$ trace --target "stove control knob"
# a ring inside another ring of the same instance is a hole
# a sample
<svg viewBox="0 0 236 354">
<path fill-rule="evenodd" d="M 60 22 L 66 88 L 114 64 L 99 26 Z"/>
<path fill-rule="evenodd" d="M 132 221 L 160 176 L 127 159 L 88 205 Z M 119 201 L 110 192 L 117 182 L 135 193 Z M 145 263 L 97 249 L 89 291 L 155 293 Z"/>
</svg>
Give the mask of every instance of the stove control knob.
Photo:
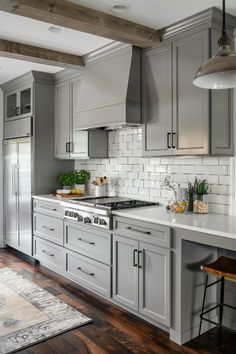
<svg viewBox="0 0 236 354">
<path fill-rule="evenodd" d="M 99 219 L 100 218 L 96 217 L 94 219 L 94 224 L 98 224 L 99 223 Z"/>
<path fill-rule="evenodd" d="M 82 216 L 78 214 L 78 218 L 77 216 L 78 221 L 83 221 L 83 216 Z"/>
<path fill-rule="evenodd" d="M 104 226 L 108 224 L 107 223 L 104 219 L 100 219 L 100 220 L 99 224 Z"/>
<path fill-rule="evenodd" d="M 79 216 L 79 214 L 78 213 L 74 213 L 74 218 L 78 218 Z"/>
<path fill-rule="evenodd" d="M 91 223 L 91 219 L 89 217 L 85 217 L 84 219 L 84 223 L 89 224 Z"/>
<path fill-rule="evenodd" d="M 65 216 L 69 216 L 70 213 L 67 209 L 65 212 Z"/>
<path fill-rule="evenodd" d="M 69 216 L 73 218 L 74 216 L 74 212 L 69 212 Z"/>
</svg>

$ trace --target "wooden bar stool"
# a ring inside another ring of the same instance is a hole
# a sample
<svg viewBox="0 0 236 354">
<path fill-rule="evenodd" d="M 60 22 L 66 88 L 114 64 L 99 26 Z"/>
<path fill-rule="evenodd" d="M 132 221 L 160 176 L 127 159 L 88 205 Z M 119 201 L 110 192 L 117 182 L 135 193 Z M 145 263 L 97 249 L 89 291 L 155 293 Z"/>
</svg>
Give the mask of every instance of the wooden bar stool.
<svg viewBox="0 0 236 354">
<path fill-rule="evenodd" d="M 236 282 L 236 260 L 228 257 L 222 256 L 214 262 L 203 266 L 201 266 L 201 270 L 207 273 L 204 291 L 202 307 L 200 316 L 199 337 L 201 333 L 202 322 L 203 320 L 213 324 L 219 327 L 223 326 L 222 325 L 223 313 L 224 306 L 228 307 L 232 309 L 236 310 L 236 307 L 229 305 L 224 303 L 224 294 L 225 280 Z M 204 312 L 205 306 L 206 292 L 208 288 L 218 283 L 220 282 L 220 303 L 215 306 L 211 308 Z M 216 309 L 219 308 L 219 323 L 206 318 L 203 316 Z M 209 275 L 221 278 L 210 284 L 208 282 Z"/>
</svg>

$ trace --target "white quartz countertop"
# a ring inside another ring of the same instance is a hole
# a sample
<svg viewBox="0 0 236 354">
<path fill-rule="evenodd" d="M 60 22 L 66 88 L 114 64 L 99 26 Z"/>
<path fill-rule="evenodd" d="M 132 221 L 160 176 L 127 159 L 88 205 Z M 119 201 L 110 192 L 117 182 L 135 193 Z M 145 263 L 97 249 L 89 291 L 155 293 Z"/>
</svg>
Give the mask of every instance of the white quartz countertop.
<svg viewBox="0 0 236 354">
<path fill-rule="evenodd" d="M 137 220 L 149 222 L 164 225 L 175 228 L 180 228 L 195 231 L 201 232 L 224 237 L 231 238 L 236 240 L 236 216 L 230 216 L 218 214 L 207 214 L 203 215 L 190 213 L 178 214 L 174 214 L 170 211 L 167 211 L 164 207 L 160 206 L 153 206 L 155 207 L 150 207 L 131 209 L 122 210 L 118 211 L 114 211 L 113 214 L 118 216 L 131 218 Z"/>
<path fill-rule="evenodd" d="M 58 196 L 57 196 L 53 194 L 47 194 L 43 195 L 34 195 L 33 198 L 35 199 L 47 201 L 52 201 L 60 203 L 64 202 L 62 203 L 68 202 L 70 205 L 70 200 L 67 199 L 69 198 L 65 198 Z M 84 195 L 80 197 L 71 195 L 70 198 L 71 199 L 76 198 L 80 198 L 82 200 L 86 198 L 91 198 L 95 196 L 88 195 Z"/>
</svg>

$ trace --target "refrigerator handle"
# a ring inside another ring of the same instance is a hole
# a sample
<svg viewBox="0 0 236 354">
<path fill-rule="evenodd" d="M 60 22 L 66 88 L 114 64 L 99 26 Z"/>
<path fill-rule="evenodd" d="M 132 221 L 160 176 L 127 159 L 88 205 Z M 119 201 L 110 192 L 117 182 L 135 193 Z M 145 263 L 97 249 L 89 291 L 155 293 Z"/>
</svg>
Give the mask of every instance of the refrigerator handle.
<svg viewBox="0 0 236 354">
<path fill-rule="evenodd" d="M 16 196 L 18 195 L 18 172 L 16 175 L 16 173 L 18 169 L 17 170 L 17 166 L 18 165 L 14 164 L 12 166 L 12 194 Z"/>
</svg>

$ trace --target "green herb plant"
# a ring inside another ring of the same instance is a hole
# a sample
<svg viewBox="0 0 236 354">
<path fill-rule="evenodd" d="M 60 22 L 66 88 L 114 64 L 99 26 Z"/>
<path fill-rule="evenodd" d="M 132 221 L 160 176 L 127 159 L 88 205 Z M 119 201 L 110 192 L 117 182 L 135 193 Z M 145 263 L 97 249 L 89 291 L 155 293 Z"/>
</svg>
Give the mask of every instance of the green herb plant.
<svg viewBox="0 0 236 354">
<path fill-rule="evenodd" d="M 74 183 L 77 184 L 83 184 L 87 183 L 90 179 L 90 172 L 87 171 L 83 169 L 79 170 L 81 171 L 74 171 Z"/>
<path fill-rule="evenodd" d="M 57 182 L 62 186 L 71 186 L 75 183 L 74 180 L 74 173 L 70 173 L 68 174 L 60 174 L 57 178 Z"/>
<path fill-rule="evenodd" d="M 201 180 L 196 177 L 195 176 L 194 188 L 194 192 L 198 195 L 203 195 L 208 194 L 208 190 L 209 186 L 206 180 L 206 179 Z"/>
</svg>

